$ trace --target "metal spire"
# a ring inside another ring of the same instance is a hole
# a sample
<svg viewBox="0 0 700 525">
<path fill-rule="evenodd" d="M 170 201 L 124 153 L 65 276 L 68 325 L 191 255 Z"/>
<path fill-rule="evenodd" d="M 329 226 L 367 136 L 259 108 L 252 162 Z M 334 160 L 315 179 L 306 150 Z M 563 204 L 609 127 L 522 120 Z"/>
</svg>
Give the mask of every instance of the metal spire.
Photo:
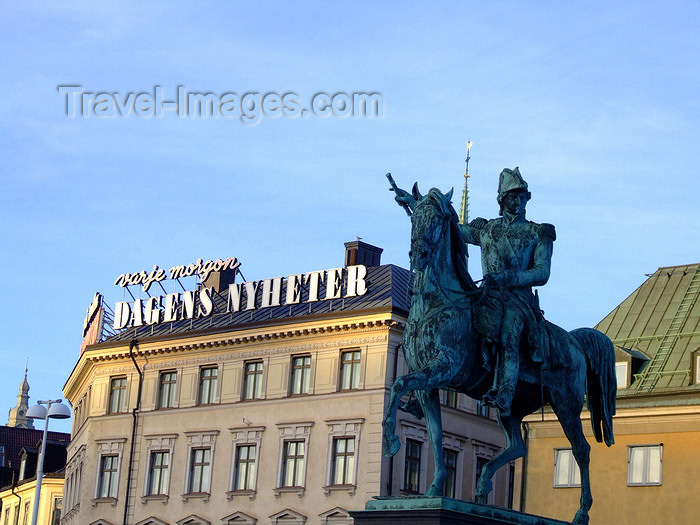
<svg viewBox="0 0 700 525">
<path fill-rule="evenodd" d="M 472 141 L 468 141 L 467 145 L 467 149 L 466 166 L 464 177 L 464 187 L 462 197 L 460 213 L 459 219 L 461 224 L 468 224 L 468 181 L 469 175 L 468 170 L 468 166 L 470 158 L 470 149 L 472 145 Z"/>
</svg>

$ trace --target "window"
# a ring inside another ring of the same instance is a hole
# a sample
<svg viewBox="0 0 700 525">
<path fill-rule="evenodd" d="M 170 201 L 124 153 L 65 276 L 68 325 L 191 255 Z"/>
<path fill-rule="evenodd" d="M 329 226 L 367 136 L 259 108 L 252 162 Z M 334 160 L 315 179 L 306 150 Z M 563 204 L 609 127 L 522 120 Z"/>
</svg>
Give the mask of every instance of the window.
<svg viewBox="0 0 700 525">
<path fill-rule="evenodd" d="M 695 358 L 695 380 L 696 384 L 700 384 L 700 353 L 697 354 Z"/>
<path fill-rule="evenodd" d="M 355 439 L 351 437 L 344 437 L 340 438 L 335 438 L 333 442 L 332 475 L 332 485 L 350 485 L 354 483 L 355 461 Z"/>
<path fill-rule="evenodd" d="M 449 388 L 444 390 L 440 390 L 440 395 L 441 403 L 446 406 L 454 408 L 458 408 L 458 392 L 451 388 Z"/>
<path fill-rule="evenodd" d="M 233 490 L 255 490 L 256 470 L 256 445 L 250 444 L 245 445 L 240 445 L 236 447 L 235 469 Z"/>
<path fill-rule="evenodd" d="M 10 508 L 8 505 L 5 509 L 4 516 L 3 525 L 9 525 L 9 520 Z"/>
<path fill-rule="evenodd" d="M 159 399 L 158 408 L 170 408 L 175 407 L 176 391 L 177 373 L 174 371 L 168 371 L 160 373 L 160 378 Z"/>
<path fill-rule="evenodd" d="M 117 494 L 118 474 L 118 455 L 102 455 L 100 461 L 99 481 L 98 498 L 116 498 Z"/>
<path fill-rule="evenodd" d="M 26 500 L 25 502 L 24 509 L 23 521 L 23 525 L 28 525 L 30 508 L 30 500 Z"/>
<path fill-rule="evenodd" d="M 572 449 L 555 449 L 554 482 L 554 487 L 580 487 L 581 483 L 579 467 L 572 453 Z"/>
<path fill-rule="evenodd" d="M 14 508 L 14 510 L 13 525 L 19 525 L 20 512 L 20 508 L 19 504 L 16 504 Z"/>
<path fill-rule="evenodd" d="M 148 495 L 164 495 L 168 493 L 169 479 L 170 455 L 169 451 L 153 451 L 150 455 L 150 460 L 148 480 Z"/>
<path fill-rule="evenodd" d="M 244 400 L 261 399 L 262 391 L 263 364 L 260 360 L 256 362 L 250 362 L 245 364 L 244 393 Z"/>
<path fill-rule="evenodd" d="M 420 489 L 421 450 L 422 444 L 419 442 L 412 440 L 406 440 L 405 453 L 404 484 L 404 491 L 414 493 L 418 493 Z"/>
<path fill-rule="evenodd" d="M 209 492 L 211 468 L 211 448 L 196 448 L 191 450 L 191 460 L 188 493 L 205 493 Z"/>
<path fill-rule="evenodd" d="M 291 383 L 290 394 L 294 395 L 309 394 L 310 379 L 311 357 L 309 356 L 297 356 L 292 358 Z"/>
<path fill-rule="evenodd" d="M 51 520 L 50 525 L 60 525 L 60 522 L 62 509 L 63 497 L 55 497 L 54 500 L 52 509 Z"/>
<path fill-rule="evenodd" d="M 456 497 L 456 491 L 457 457 L 458 453 L 455 451 L 447 449 L 443 449 L 444 460 L 447 473 L 444 492 L 445 497 L 454 498 Z"/>
<path fill-rule="evenodd" d="M 282 474 L 281 483 L 281 487 L 304 487 L 305 459 L 305 441 L 286 441 L 284 444 L 284 452 Z"/>
<path fill-rule="evenodd" d="M 488 418 L 490 417 L 490 407 L 482 402 L 481 401 L 477 401 L 477 405 L 476 410 L 477 415 Z"/>
<path fill-rule="evenodd" d="M 6 466 L 6 452 L 5 445 L 0 445 L 0 467 L 2 467 Z"/>
<path fill-rule="evenodd" d="M 662 463 L 662 445 L 637 446 L 630 446 L 628 452 L 628 485 L 633 486 L 656 485 L 661 485 Z"/>
<path fill-rule="evenodd" d="M 23 455 L 20 461 L 19 480 L 23 480 L 25 479 L 26 467 L 27 459 L 26 455 Z"/>
<path fill-rule="evenodd" d="M 628 370 L 627 362 L 616 362 L 615 367 L 617 387 L 621 389 L 627 388 L 627 368 Z"/>
<path fill-rule="evenodd" d="M 123 413 L 126 409 L 126 405 L 125 401 L 126 397 L 126 384 L 127 380 L 126 377 L 111 378 L 110 390 L 109 413 Z"/>
<path fill-rule="evenodd" d="M 345 351 L 341 353 L 340 384 L 340 390 L 351 390 L 359 388 L 360 372 L 361 354 L 360 350 L 354 350 L 350 351 Z"/>
<path fill-rule="evenodd" d="M 215 403 L 218 383 L 218 367 L 213 367 L 204 367 L 200 369 L 199 400 L 200 405 Z"/>
</svg>

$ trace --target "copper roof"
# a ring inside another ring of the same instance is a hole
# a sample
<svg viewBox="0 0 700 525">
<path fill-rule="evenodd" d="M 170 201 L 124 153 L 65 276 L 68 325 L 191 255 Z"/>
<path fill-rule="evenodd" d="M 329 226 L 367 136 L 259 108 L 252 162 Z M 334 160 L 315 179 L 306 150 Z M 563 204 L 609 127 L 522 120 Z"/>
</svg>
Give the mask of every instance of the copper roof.
<svg viewBox="0 0 700 525">
<path fill-rule="evenodd" d="M 649 363 L 642 369 L 628 389 L 619 392 L 621 396 L 664 393 L 698 387 L 692 380 L 694 352 L 700 348 L 700 306 L 697 301 L 700 290 L 700 264 L 660 268 L 595 327 L 610 337 L 618 348 L 641 352 L 650 359 Z"/>
</svg>

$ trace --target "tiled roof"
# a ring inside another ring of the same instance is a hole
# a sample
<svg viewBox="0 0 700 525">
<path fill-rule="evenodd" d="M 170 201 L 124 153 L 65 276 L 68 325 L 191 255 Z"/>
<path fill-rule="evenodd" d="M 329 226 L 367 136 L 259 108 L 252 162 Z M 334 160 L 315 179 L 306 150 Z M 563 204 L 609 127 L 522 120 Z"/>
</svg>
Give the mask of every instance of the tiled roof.
<svg viewBox="0 0 700 525">
<path fill-rule="evenodd" d="M 5 466 L 10 467 L 15 470 L 19 470 L 20 462 L 19 457 L 20 451 L 24 448 L 29 449 L 37 446 L 41 439 L 43 432 L 42 430 L 5 426 L 0 426 L 0 445 L 4 445 L 5 449 Z M 48 440 L 69 444 L 71 435 L 67 433 L 48 431 L 47 436 Z"/>
<path fill-rule="evenodd" d="M 700 347 L 700 305 L 697 299 L 700 291 L 700 264 L 660 268 L 595 327 L 609 336 L 617 347 L 644 353 L 650 360 L 639 375 L 626 391 L 620 391 L 621 396 L 677 391 L 695 387 L 691 380 L 693 352 Z"/>
<path fill-rule="evenodd" d="M 409 305 L 409 286 L 411 279 L 410 271 L 392 264 L 379 266 L 368 267 L 366 279 L 367 291 L 364 295 L 331 300 L 321 300 L 314 302 L 306 302 L 302 301 L 298 304 L 244 310 L 233 313 L 227 312 L 228 288 L 214 296 L 214 315 L 192 320 L 183 320 L 175 322 L 125 329 L 113 336 L 105 339 L 105 343 L 129 340 L 135 338 L 161 337 L 171 335 L 184 335 L 192 332 L 215 331 L 244 328 L 257 324 L 280 321 L 299 322 L 314 317 L 335 316 L 340 313 L 350 315 L 378 309 L 407 313 Z M 319 297 L 325 297 L 325 284 L 321 283 Z"/>
</svg>

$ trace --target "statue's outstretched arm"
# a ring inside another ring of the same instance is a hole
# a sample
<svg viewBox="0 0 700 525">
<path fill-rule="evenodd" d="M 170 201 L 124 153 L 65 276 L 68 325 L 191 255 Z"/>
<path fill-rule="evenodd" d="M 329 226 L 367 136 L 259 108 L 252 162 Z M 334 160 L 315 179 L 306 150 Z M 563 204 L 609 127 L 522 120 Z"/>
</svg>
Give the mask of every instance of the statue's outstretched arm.
<svg viewBox="0 0 700 525">
<path fill-rule="evenodd" d="M 410 216 L 412 213 L 414 206 L 416 202 L 412 194 L 398 187 L 393 178 L 390 172 L 385 175 L 389 181 L 391 188 L 389 190 L 395 192 L 395 199 L 398 204 L 405 209 L 406 213 Z"/>
</svg>

